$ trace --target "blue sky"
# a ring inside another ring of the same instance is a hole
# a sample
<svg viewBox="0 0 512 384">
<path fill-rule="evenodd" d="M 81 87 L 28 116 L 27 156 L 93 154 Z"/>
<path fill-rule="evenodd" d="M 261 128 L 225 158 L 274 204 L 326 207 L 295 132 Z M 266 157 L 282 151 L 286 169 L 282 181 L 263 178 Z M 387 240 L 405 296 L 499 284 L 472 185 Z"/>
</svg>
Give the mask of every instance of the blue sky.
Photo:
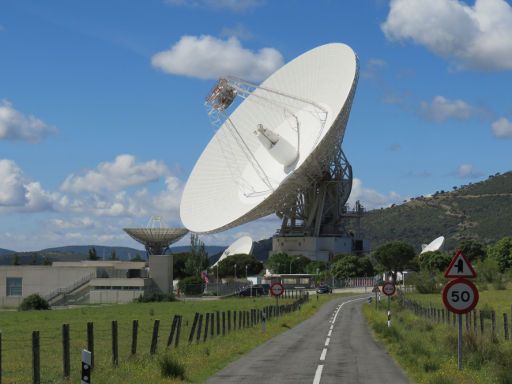
<svg viewBox="0 0 512 384">
<path fill-rule="evenodd" d="M 179 206 L 181 192 L 194 163 L 213 134 L 202 102 L 218 76 L 231 74 L 257 82 L 298 55 L 321 44 L 340 41 L 352 47 L 360 59 L 360 79 L 343 147 L 352 165 L 355 179 L 351 202 L 359 199 L 370 209 L 484 179 L 489 175 L 511 170 L 512 124 L 512 99 L 510 95 L 512 60 L 512 3 L 502 0 L 457 1 L 453 0 L 343 0 L 300 1 L 296 0 L 164 0 L 56 1 L 0 0 L 0 248 L 30 250 L 59 245 L 90 244 L 138 246 L 121 231 L 124 226 L 145 226 L 151 215 L 162 214 L 169 225 L 180 225 Z M 278 226 L 274 218 L 266 218 L 229 231 L 204 237 L 206 244 L 227 244 L 243 234 L 251 234 L 255 240 L 270 236 Z"/>
</svg>

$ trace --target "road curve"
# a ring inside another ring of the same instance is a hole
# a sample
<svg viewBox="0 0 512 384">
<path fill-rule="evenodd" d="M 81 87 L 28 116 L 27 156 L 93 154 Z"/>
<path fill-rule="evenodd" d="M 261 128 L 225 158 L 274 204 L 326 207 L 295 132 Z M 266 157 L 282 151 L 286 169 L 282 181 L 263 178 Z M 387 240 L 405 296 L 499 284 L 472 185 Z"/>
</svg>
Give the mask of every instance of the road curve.
<svg viewBox="0 0 512 384">
<path fill-rule="evenodd" d="M 323 305 L 315 315 L 297 326 L 266 342 L 253 350 L 208 379 L 209 384 L 224 384 L 235 383 L 239 384 L 280 383 L 308 384 L 333 383 L 367 384 L 382 383 L 404 384 L 410 381 L 382 347 L 375 342 L 363 317 L 361 309 L 367 295 L 337 299 Z"/>
</svg>

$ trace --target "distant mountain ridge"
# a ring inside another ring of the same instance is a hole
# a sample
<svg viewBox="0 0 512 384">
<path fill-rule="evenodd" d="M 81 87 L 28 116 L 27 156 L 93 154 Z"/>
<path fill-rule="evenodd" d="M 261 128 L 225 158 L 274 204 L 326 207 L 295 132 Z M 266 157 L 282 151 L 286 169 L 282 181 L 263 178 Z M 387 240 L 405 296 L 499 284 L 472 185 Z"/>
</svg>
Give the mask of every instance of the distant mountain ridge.
<svg viewBox="0 0 512 384">
<path fill-rule="evenodd" d="M 402 240 L 412 245 L 419 251 L 422 243 L 427 243 L 439 236 L 443 235 L 446 239 L 445 249 L 451 250 L 456 247 L 461 239 L 472 239 L 485 243 L 494 242 L 506 236 L 512 236 L 512 171 L 502 174 L 496 174 L 483 181 L 459 187 L 453 187 L 451 191 L 437 191 L 431 196 L 426 197 L 422 196 L 414 198 L 402 204 L 367 212 L 361 220 L 361 228 L 373 249 L 386 242 L 394 240 Z"/>
<path fill-rule="evenodd" d="M 5 255 L 10 254 L 16 252 L 11 250 L 0 248 L 0 256 L 3 255 Z"/>
</svg>

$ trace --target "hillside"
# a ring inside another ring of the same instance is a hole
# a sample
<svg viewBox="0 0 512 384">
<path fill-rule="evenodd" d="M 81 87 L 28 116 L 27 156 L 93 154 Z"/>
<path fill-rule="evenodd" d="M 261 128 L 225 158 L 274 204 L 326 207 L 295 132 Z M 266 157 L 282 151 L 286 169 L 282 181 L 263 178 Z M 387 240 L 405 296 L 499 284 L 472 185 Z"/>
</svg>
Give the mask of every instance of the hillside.
<svg viewBox="0 0 512 384">
<path fill-rule="evenodd" d="M 14 252 L 14 251 L 1 248 L 0 249 L 0 256 L 2 255 L 6 255 Z"/>
<path fill-rule="evenodd" d="M 439 191 L 428 197 L 417 197 L 403 204 L 376 210 L 370 211 L 361 219 L 361 228 L 368 239 L 373 249 L 388 241 L 395 240 L 402 240 L 409 243 L 419 250 L 422 243 L 427 243 L 441 235 L 446 237 L 445 249 L 455 248 L 461 239 L 470 238 L 486 243 L 494 242 L 505 236 L 512 236 L 512 172 L 490 176 L 487 180 L 458 188 L 454 187 L 451 192 Z"/>
</svg>

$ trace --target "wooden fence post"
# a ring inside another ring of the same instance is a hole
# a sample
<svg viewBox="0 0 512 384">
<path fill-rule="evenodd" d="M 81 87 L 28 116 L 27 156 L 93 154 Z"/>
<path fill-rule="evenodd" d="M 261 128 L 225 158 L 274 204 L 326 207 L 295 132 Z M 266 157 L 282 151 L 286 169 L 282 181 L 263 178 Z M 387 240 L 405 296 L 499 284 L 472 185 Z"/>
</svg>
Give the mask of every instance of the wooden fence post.
<svg viewBox="0 0 512 384">
<path fill-rule="evenodd" d="M 39 331 L 32 331 L 32 371 L 32 380 L 33 384 L 40 384 L 40 348 Z"/>
<path fill-rule="evenodd" d="M 177 327 L 175 343 L 175 347 L 176 349 L 179 345 L 180 334 L 182 321 L 182 317 L 181 314 L 178 318 Z"/>
<path fill-rule="evenodd" d="M 196 341 L 198 344 L 199 340 L 200 342 L 201 334 L 203 319 L 203 314 L 200 314 L 199 317 L 197 329 L 197 336 Z"/>
<path fill-rule="evenodd" d="M 203 342 L 206 342 L 208 335 L 208 331 L 210 320 L 210 313 L 208 312 L 206 313 L 205 324 L 205 328 L 204 333 Z"/>
<path fill-rule="evenodd" d="M 231 331 L 231 310 L 228 310 L 227 312 L 228 328 L 227 326 L 228 331 L 228 335 Z"/>
<path fill-rule="evenodd" d="M 69 324 L 63 324 L 62 327 L 62 332 L 63 354 L 63 377 L 65 378 L 69 378 L 70 374 L 70 333 Z"/>
<path fill-rule="evenodd" d="M 0 384 L 2 383 L 2 334 L 0 331 Z"/>
<path fill-rule="evenodd" d="M 189 335 L 188 344 L 190 345 L 192 343 L 196 328 L 199 316 L 199 313 L 196 312 L 194 318 L 191 330 Z"/>
<path fill-rule="evenodd" d="M 112 342 L 112 363 L 114 366 L 118 366 L 118 325 L 117 320 L 113 320 L 111 324 Z"/>
<path fill-rule="evenodd" d="M 226 315 L 224 311 L 222 313 L 222 336 L 225 336 L 226 332 Z"/>
<path fill-rule="evenodd" d="M 134 355 L 137 353 L 138 330 L 138 320 L 133 320 L 132 323 L 132 331 L 131 350 L 131 354 Z"/>
<path fill-rule="evenodd" d="M 218 337 L 220 334 L 220 312 L 218 311 L 216 311 L 216 330 L 217 332 L 216 333 Z"/>
<path fill-rule="evenodd" d="M 88 322 L 87 325 L 87 348 L 91 355 L 91 366 L 90 364 L 91 370 L 92 370 L 94 366 L 94 326 L 93 322 Z"/>
<path fill-rule="evenodd" d="M 242 311 L 239 311 L 238 314 L 239 315 L 238 318 L 238 329 L 240 330 L 242 327 Z"/>
<path fill-rule="evenodd" d="M 236 331 L 237 323 L 237 312 L 235 309 L 233 312 L 233 330 Z"/>
<path fill-rule="evenodd" d="M 158 334 L 159 330 L 159 326 L 160 320 L 156 319 L 155 318 L 153 329 L 151 343 L 150 350 L 150 354 L 154 354 L 157 352 Z"/>
<path fill-rule="evenodd" d="M 493 339 L 496 338 L 496 320 L 495 311 L 493 310 L 491 311 L 492 333 L 492 337 Z"/>
<path fill-rule="evenodd" d="M 213 311 L 210 315 L 211 324 L 210 329 L 210 338 L 213 338 L 214 336 L 214 313 Z"/>
<path fill-rule="evenodd" d="M 176 331 L 178 319 L 178 315 L 175 315 L 173 319 L 170 332 L 168 337 L 167 346 L 168 347 L 172 346 L 173 341 Z"/>
<path fill-rule="evenodd" d="M 508 320 L 507 313 L 503 313 L 504 325 L 504 334 L 505 340 L 509 340 L 509 335 Z"/>
</svg>

